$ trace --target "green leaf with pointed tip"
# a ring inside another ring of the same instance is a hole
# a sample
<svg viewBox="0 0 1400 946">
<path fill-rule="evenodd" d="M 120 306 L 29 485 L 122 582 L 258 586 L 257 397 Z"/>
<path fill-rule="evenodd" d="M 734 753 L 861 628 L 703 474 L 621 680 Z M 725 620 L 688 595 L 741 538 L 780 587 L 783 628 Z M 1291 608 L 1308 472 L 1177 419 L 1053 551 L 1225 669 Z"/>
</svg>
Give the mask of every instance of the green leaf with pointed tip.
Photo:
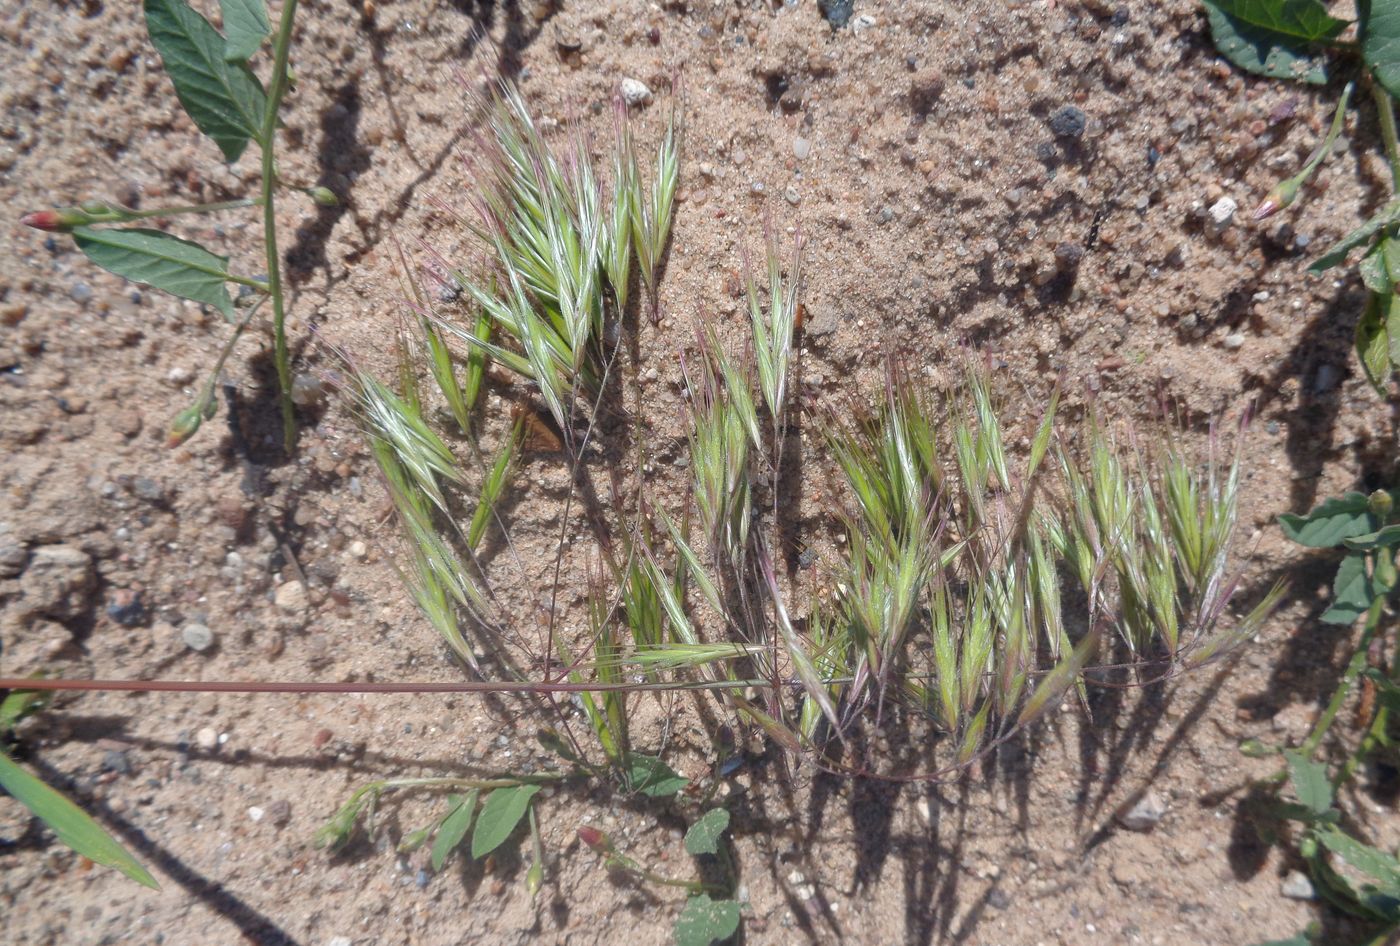
<svg viewBox="0 0 1400 946">
<path fill-rule="evenodd" d="M 1362 24 L 1359 35 L 1362 57 L 1383 87 L 1393 96 L 1400 96 L 1400 4 L 1387 0 L 1375 5 L 1369 0 L 1358 0 L 1358 14 Z"/>
<path fill-rule="evenodd" d="M 1391 373 L 1390 348 L 1386 322 L 1389 297 L 1370 293 L 1365 307 L 1355 329 L 1355 347 L 1365 375 L 1372 386 L 1379 394 L 1383 395 Z"/>
<path fill-rule="evenodd" d="M 483 807 L 472 838 L 472 858 L 478 859 L 494 850 L 507 840 L 525 815 L 531 799 L 539 790 L 539 785 L 521 785 L 513 787 L 496 789 L 492 791 Z"/>
<path fill-rule="evenodd" d="M 179 297 L 214 306 L 230 321 L 234 316 L 232 301 L 225 286 L 229 276 L 226 257 L 217 255 L 197 244 L 157 230 L 143 228 L 99 229 L 79 227 L 72 234 L 79 249 L 95 264 L 119 276 L 163 290 Z"/>
<path fill-rule="evenodd" d="M 1367 221 L 1343 237 L 1309 265 L 1308 272 L 1320 273 L 1344 262 L 1350 250 L 1365 243 L 1380 230 L 1400 220 L 1400 200 L 1393 200 Z"/>
<path fill-rule="evenodd" d="M 629 789 L 655 798 L 673 795 L 685 787 L 689 780 L 679 775 L 659 758 L 639 753 L 630 753 L 627 757 L 627 776 Z"/>
<path fill-rule="evenodd" d="M 1326 623 L 1349 625 L 1368 610 L 1377 593 L 1367 569 L 1367 552 L 1351 551 L 1343 558 L 1334 580 L 1334 599 L 1332 605 L 1319 619 Z"/>
<path fill-rule="evenodd" d="M 1391 241 L 1381 240 L 1370 249 L 1358 264 L 1358 271 L 1364 285 L 1374 293 L 1387 294 L 1392 291 L 1392 280 L 1386 264 L 1385 244 Z"/>
<path fill-rule="evenodd" d="M 1400 860 L 1357 840 L 1334 826 L 1326 826 L 1316 832 L 1317 839 L 1334 854 L 1341 858 L 1350 866 L 1372 878 L 1378 891 L 1392 897 L 1400 897 Z"/>
<path fill-rule="evenodd" d="M 1345 540 L 1345 544 L 1349 549 L 1358 550 L 1369 550 L 1374 548 L 1400 545 L 1400 524 L 1393 524 L 1385 527 L 1377 531 Z"/>
<path fill-rule="evenodd" d="M 159 884 L 124 847 L 82 810 L 60 793 L 23 769 L 0 751 L 0 787 L 47 825 L 64 844 L 95 863 L 114 868 L 144 886 L 159 890 Z"/>
<path fill-rule="evenodd" d="M 434 872 L 440 872 L 449 855 L 455 850 L 462 841 L 470 827 L 479 792 L 472 790 L 465 796 L 449 795 L 449 801 L 453 806 L 442 822 L 435 837 L 431 850 L 431 862 Z"/>
<path fill-rule="evenodd" d="M 716 808 L 705 813 L 685 834 L 684 845 L 686 850 L 690 855 L 714 854 L 718 852 L 719 839 L 730 824 L 730 814 L 725 808 Z"/>
<path fill-rule="evenodd" d="M 1204 0 L 1215 45 L 1222 54 L 1243 69 L 1275 78 L 1323 84 L 1326 80 L 1325 62 L 1315 46 L 1335 38 L 1347 25 L 1345 21 L 1331 17 L 1320 0 Z"/>
<path fill-rule="evenodd" d="M 740 919 L 740 906 L 738 902 L 730 900 L 713 901 L 707 894 L 701 894 L 688 899 L 674 929 L 676 946 L 707 946 L 728 939 L 737 931 Z"/>
<path fill-rule="evenodd" d="M 224 58 L 227 63 L 244 63 L 258 51 L 264 40 L 272 32 L 265 0 L 219 0 L 225 37 Z"/>
<path fill-rule="evenodd" d="M 147 29 L 184 109 L 199 128 L 217 143 L 229 163 L 238 159 L 250 139 L 259 139 L 266 104 L 266 96 L 261 84 L 245 64 L 226 62 L 224 39 L 206 19 L 182 0 L 144 0 Z"/>
<path fill-rule="evenodd" d="M 1379 527 L 1379 523 L 1370 511 L 1367 496 L 1358 492 L 1350 492 L 1342 496 L 1329 498 L 1305 516 L 1286 514 L 1280 517 L 1280 527 L 1290 540 L 1311 548 L 1328 548 L 1337 546 L 1349 538 L 1373 532 Z"/>
<path fill-rule="evenodd" d="M 1320 815 L 1331 809 L 1333 797 L 1332 789 L 1325 766 L 1313 760 L 1298 750 L 1288 750 L 1283 753 L 1289 771 L 1291 785 L 1300 802 L 1314 814 Z"/>
</svg>

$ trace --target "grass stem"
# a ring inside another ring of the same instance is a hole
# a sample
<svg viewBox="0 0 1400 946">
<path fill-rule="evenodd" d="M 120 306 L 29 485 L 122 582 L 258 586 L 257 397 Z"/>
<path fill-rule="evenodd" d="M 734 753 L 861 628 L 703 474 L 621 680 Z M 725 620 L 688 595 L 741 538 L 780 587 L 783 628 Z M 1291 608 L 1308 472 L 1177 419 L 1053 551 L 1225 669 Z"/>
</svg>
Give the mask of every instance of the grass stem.
<svg viewBox="0 0 1400 946">
<path fill-rule="evenodd" d="M 279 108 L 288 84 L 287 70 L 291 37 L 298 0 L 284 0 L 274 50 L 274 60 L 259 139 L 262 150 L 262 177 L 261 200 L 268 285 L 273 308 L 275 356 L 284 439 L 284 451 L 290 456 L 296 444 L 295 412 L 291 394 L 292 381 L 285 327 L 285 316 L 276 228 L 275 199 L 277 176 L 274 145 Z"/>
</svg>

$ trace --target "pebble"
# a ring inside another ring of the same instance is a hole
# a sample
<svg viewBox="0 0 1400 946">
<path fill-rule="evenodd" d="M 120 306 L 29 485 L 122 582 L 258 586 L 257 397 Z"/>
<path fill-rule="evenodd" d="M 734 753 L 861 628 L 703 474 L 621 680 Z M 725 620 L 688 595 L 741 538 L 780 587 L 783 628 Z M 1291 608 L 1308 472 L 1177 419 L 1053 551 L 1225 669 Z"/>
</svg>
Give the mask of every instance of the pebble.
<svg viewBox="0 0 1400 946">
<path fill-rule="evenodd" d="M 92 558 L 82 550 L 69 545 L 51 545 L 36 547 L 20 580 L 24 609 L 33 614 L 45 614 L 59 619 L 78 618 L 87 613 L 97 580 Z"/>
<path fill-rule="evenodd" d="M 795 137 L 792 143 L 792 150 L 795 157 L 799 160 L 806 160 L 809 156 L 811 152 L 811 144 L 807 139 L 800 137 Z"/>
<path fill-rule="evenodd" d="M 1052 132 L 1060 138 L 1078 139 L 1082 137 L 1087 126 L 1087 114 L 1081 109 L 1072 105 L 1066 105 L 1054 110 L 1049 119 L 1049 125 Z"/>
<path fill-rule="evenodd" d="M 200 748 L 207 751 L 215 749 L 219 744 L 219 735 L 216 730 L 211 727 L 202 727 L 195 735 L 195 744 Z"/>
<path fill-rule="evenodd" d="M 1215 225 L 1222 228 L 1230 224 L 1238 208 L 1237 202 L 1229 196 L 1223 196 L 1209 207 L 1208 213 Z"/>
<path fill-rule="evenodd" d="M 137 477 L 131 484 L 131 492 L 139 498 L 152 503 L 162 503 L 166 498 L 164 490 L 157 481 L 148 477 Z"/>
<path fill-rule="evenodd" d="M 247 810 L 248 817 L 256 824 L 262 821 L 266 813 L 263 808 L 256 806 L 250 806 Z"/>
<path fill-rule="evenodd" d="M 887 224 L 894 220 L 895 214 L 892 208 L 888 206 L 883 206 L 878 213 L 878 220 L 880 224 Z"/>
<path fill-rule="evenodd" d="M 636 107 L 649 104 L 653 98 L 653 93 L 646 84 L 634 78 L 624 77 L 620 84 L 620 92 L 625 103 L 630 107 Z"/>
<path fill-rule="evenodd" d="M 105 770 L 122 775 L 129 775 L 132 770 L 132 765 L 125 751 L 117 750 L 112 750 L 105 753 L 101 764 Z"/>
<path fill-rule="evenodd" d="M 1232 333 L 1224 337 L 1222 344 L 1228 350 L 1238 350 L 1244 345 L 1245 339 L 1243 335 L 1239 333 Z"/>
<path fill-rule="evenodd" d="M 271 823 L 280 828 L 285 826 L 290 822 L 292 812 L 290 803 L 284 799 L 277 799 L 266 806 L 266 814 Z"/>
<path fill-rule="evenodd" d="M 852 17 L 854 6 L 853 0 L 818 0 L 817 4 L 820 12 L 833 29 L 838 29 L 846 26 Z"/>
<path fill-rule="evenodd" d="M 326 946 L 353 946 L 353 942 L 349 937 L 339 936 L 334 936 L 326 941 Z"/>
<path fill-rule="evenodd" d="M 1281 882 L 1280 891 L 1285 898 L 1300 900 L 1312 900 L 1316 896 L 1314 888 L 1309 878 L 1299 870 L 1291 870 Z"/>
<path fill-rule="evenodd" d="M 1165 814 L 1166 808 L 1164 800 L 1154 792 L 1150 791 L 1145 794 L 1128 810 L 1119 814 L 1118 819 L 1121 825 L 1131 831 L 1144 832 L 1152 830 Z"/>
<path fill-rule="evenodd" d="M 356 559 L 365 559 L 368 550 L 366 543 L 360 540 L 355 540 L 349 545 L 348 550 L 350 556 Z"/>
<path fill-rule="evenodd" d="M 796 206 L 801 202 L 801 196 L 795 186 L 789 185 L 784 192 L 784 198 L 791 205 Z"/>
<path fill-rule="evenodd" d="M 316 407 L 325 399 L 325 386 L 322 380 L 314 374 L 306 373 L 299 373 L 293 379 L 291 391 L 291 398 L 296 405 L 302 407 Z"/>
<path fill-rule="evenodd" d="M 20 574 L 28 560 L 28 552 L 22 544 L 7 544 L 0 545 L 0 579 L 12 578 Z"/>
<path fill-rule="evenodd" d="M 204 624 L 192 623 L 184 626 L 181 631 L 181 636 L 186 646 L 192 650 L 199 652 L 207 651 L 214 644 L 214 635 L 211 629 Z"/>
<path fill-rule="evenodd" d="M 80 304 L 85 304 L 91 300 L 94 294 L 92 288 L 86 283 L 81 281 L 74 284 L 70 290 L 70 295 L 72 299 Z"/>
<path fill-rule="evenodd" d="M 146 610 L 139 591 L 128 589 L 118 589 L 111 595 L 106 608 L 106 612 L 109 617 L 118 624 L 128 628 L 137 626 L 143 622 L 146 617 Z"/>
<path fill-rule="evenodd" d="M 304 612 L 308 606 L 308 599 L 305 588 L 298 580 L 291 580 L 279 585 L 276 590 L 274 600 L 277 607 L 286 612 L 296 614 Z"/>
<path fill-rule="evenodd" d="M 167 382 L 173 386 L 180 387 L 191 383 L 194 379 L 194 374 L 189 368 L 182 366 L 175 366 L 167 375 Z"/>
<path fill-rule="evenodd" d="M 697 166 L 697 170 L 700 175 L 707 179 L 713 179 L 715 175 L 715 170 L 713 165 L 707 162 L 700 162 Z"/>
<path fill-rule="evenodd" d="M 878 21 L 875 17 L 869 14 L 861 14 L 854 19 L 851 23 L 852 31 L 858 34 L 862 33 L 877 25 Z"/>
</svg>

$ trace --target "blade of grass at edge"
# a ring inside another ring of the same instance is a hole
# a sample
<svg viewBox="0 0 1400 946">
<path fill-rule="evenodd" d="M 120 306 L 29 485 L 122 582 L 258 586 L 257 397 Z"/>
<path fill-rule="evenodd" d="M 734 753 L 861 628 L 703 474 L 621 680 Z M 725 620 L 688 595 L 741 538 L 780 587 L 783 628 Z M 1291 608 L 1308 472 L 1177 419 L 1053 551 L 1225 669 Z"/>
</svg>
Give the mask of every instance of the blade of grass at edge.
<svg viewBox="0 0 1400 946">
<path fill-rule="evenodd" d="M 159 889 L 159 884 L 114 838 L 76 805 L 60 793 L 23 769 L 5 754 L 0 751 L 0 786 L 48 826 L 62 842 L 81 855 L 99 864 L 117 869 L 131 879 L 149 888 Z"/>
</svg>

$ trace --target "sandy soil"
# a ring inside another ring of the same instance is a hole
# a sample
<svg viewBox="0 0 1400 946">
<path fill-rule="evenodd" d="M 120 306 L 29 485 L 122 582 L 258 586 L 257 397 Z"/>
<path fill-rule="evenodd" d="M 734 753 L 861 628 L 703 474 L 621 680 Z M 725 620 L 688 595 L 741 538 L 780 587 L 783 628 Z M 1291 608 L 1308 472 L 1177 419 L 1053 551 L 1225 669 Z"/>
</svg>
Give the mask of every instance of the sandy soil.
<svg viewBox="0 0 1400 946">
<path fill-rule="evenodd" d="M 295 289 L 292 325 L 306 372 L 330 367 L 310 328 L 383 370 L 400 298 L 392 236 L 458 254 L 469 241 L 429 200 L 466 205 L 472 114 L 452 73 L 512 77 L 539 115 L 608 136 L 608 101 L 624 76 L 647 82 L 657 102 L 635 115 L 643 142 L 660 134 L 673 75 L 683 75 L 687 149 L 660 327 L 642 326 L 635 369 L 655 416 L 657 482 L 678 482 L 679 351 L 699 318 L 738 339 L 740 250 L 759 248 L 764 217 L 808 240 L 803 390 L 814 397 L 873 389 L 889 352 L 946 384 L 965 346 L 998 359 L 1010 390 L 1043 391 L 1062 372 L 1072 415 L 1094 400 L 1130 423 L 1150 423 L 1164 400 L 1194 435 L 1254 404 L 1243 514 L 1252 601 L 1279 575 L 1293 581 L 1294 598 L 1226 674 L 1201 673 L 1172 689 L 1101 700 L 1092 730 L 1070 712 L 960 782 L 930 786 L 785 774 L 772 756 L 752 758 L 728 786 L 749 943 L 1242 944 L 1291 935 L 1318 915 L 1314 904 L 1281 896 L 1288 858 L 1259 838 L 1241 782 L 1271 767 L 1237 754 L 1242 737 L 1299 738 L 1347 656 L 1347 635 L 1317 622 L 1331 567 L 1284 545 L 1272 521 L 1335 491 L 1394 482 L 1394 422 L 1351 363 L 1359 283 L 1302 274 L 1309 253 L 1359 222 L 1388 192 L 1370 132 L 1349 135 L 1290 217 L 1253 225 L 1245 212 L 1313 147 L 1333 101 L 1328 93 L 1248 78 L 1222 65 L 1191 2 L 1119 5 L 1101 0 L 858 3 L 853 25 L 833 32 L 812 3 L 523 4 L 378 0 L 375 4 L 305 2 L 281 160 L 285 178 L 328 185 L 348 199 L 334 210 L 286 200 L 281 214 Z M 277 452 L 265 334 L 245 342 L 230 364 L 224 414 L 184 449 L 164 450 L 162 434 L 216 355 L 227 328 L 198 309 L 96 271 L 67 243 L 10 225 L 0 230 L 0 671 L 182 679 L 454 679 L 445 650 L 408 602 L 389 562 L 398 545 L 383 493 L 342 405 L 311 411 L 294 461 Z M 681 899 L 606 876 L 573 836 L 584 820 L 604 826 L 636 858 L 684 874 L 679 821 L 652 805 L 565 790 L 540 806 L 549 877 L 532 906 L 517 855 L 429 875 L 392 845 L 435 810 L 426 799 L 388 810 L 385 830 L 333 857 L 310 847 L 311 834 L 358 783 L 376 777 L 538 764 L 524 705 L 459 697 L 90 696 L 64 699 L 22 729 L 25 761 L 77 797 L 154 869 L 163 889 L 144 891 L 56 846 L 12 801 L 0 798 L 0 912 L 10 940 L 28 943 L 666 943 Z M 9 4 L 0 13 L 0 198 L 11 214 L 100 196 L 157 205 L 245 196 L 257 177 L 252 154 L 228 168 L 181 114 L 132 3 Z M 545 535 L 567 478 L 555 457 L 538 455 L 517 482 L 522 542 Z M 179 227 L 257 272 L 254 218 L 234 216 Z M 801 512 L 806 541 L 820 551 L 832 537 L 825 480 L 815 473 Z M 1360 822 L 1392 847 L 1400 838 L 1392 804 L 1364 792 L 1349 800 Z M 1122 831 L 1113 812 L 1150 790 L 1167 808 L 1151 833 Z M 1088 116 L 1082 139 L 1056 138 L 1049 118 L 1067 104 Z M 1216 229 L 1204 211 L 1228 195 L 1245 210 Z M 184 643 L 189 624 L 212 629 L 215 646 L 198 653 Z"/>
</svg>

